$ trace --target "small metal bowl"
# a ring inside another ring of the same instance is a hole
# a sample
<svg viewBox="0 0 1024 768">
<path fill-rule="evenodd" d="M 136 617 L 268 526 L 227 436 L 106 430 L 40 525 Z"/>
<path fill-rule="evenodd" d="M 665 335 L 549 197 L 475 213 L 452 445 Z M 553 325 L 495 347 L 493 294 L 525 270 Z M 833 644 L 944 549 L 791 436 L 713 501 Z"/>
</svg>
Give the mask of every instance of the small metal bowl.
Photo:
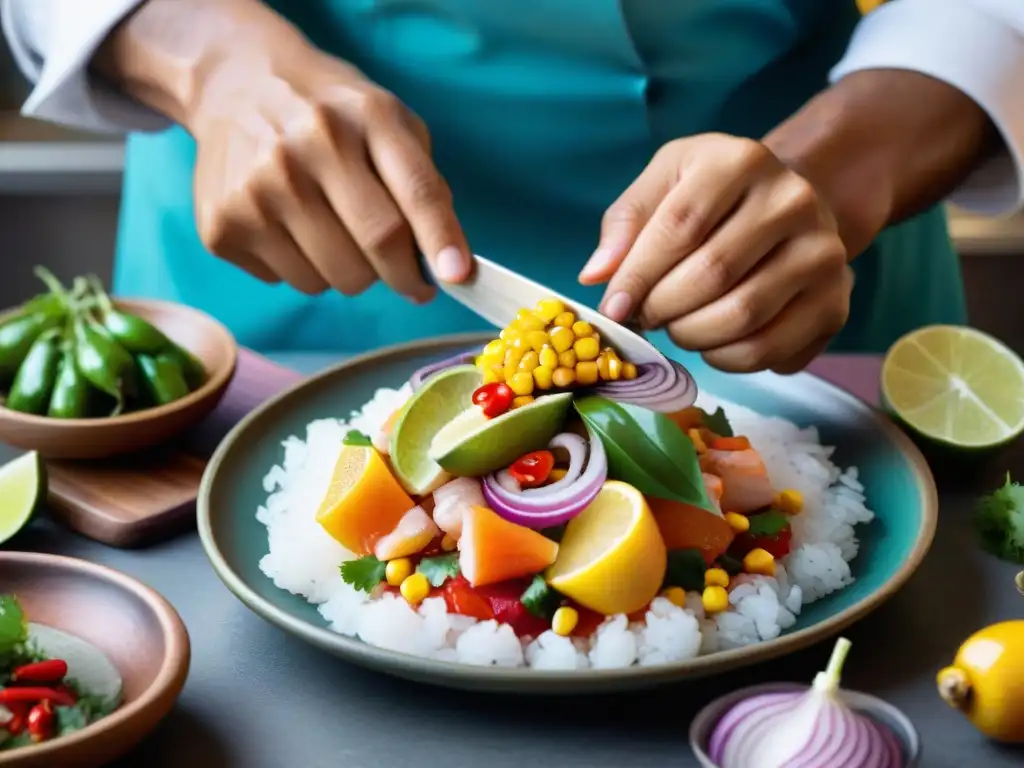
<svg viewBox="0 0 1024 768">
<path fill-rule="evenodd" d="M 720 768 L 708 755 L 708 745 L 715 727 L 721 718 L 735 705 L 748 698 L 759 695 L 789 691 L 806 691 L 809 687 L 788 683 L 772 683 L 743 688 L 715 700 L 701 710 L 691 724 L 689 735 L 691 748 L 703 768 Z M 910 720 L 901 711 L 884 701 L 868 694 L 854 691 L 840 690 L 840 696 L 848 706 L 888 727 L 897 737 L 901 745 L 903 754 L 903 768 L 915 768 L 919 764 L 921 752 L 920 739 L 916 729 Z"/>
</svg>

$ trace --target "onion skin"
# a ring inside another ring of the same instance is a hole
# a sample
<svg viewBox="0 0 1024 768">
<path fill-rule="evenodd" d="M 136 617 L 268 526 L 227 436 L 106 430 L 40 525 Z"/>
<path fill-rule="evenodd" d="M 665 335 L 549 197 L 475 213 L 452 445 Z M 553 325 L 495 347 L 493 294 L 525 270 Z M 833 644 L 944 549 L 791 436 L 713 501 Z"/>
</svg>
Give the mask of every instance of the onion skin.
<svg viewBox="0 0 1024 768">
<path fill-rule="evenodd" d="M 593 388 L 593 392 L 614 401 L 640 406 L 656 412 L 673 413 L 692 406 L 696 400 L 698 392 L 696 382 L 684 366 L 665 357 L 662 361 L 640 365 L 637 379 L 605 382 Z"/>
<path fill-rule="evenodd" d="M 472 364 L 479 353 L 475 348 L 437 362 L 425 366 L 415 371 L 410 378 L 409 382 L 414 391 L 419 389 L 425 381 L 433 375 L 449 368 L 459 365 Z"/>
</svg>

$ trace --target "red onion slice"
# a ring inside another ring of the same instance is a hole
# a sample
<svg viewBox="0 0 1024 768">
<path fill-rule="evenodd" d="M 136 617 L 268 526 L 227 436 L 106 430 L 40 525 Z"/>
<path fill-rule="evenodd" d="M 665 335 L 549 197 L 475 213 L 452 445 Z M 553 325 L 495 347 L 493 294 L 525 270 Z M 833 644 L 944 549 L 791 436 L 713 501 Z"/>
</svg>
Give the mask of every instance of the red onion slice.
<svg viewBox="0 0 1024 768">
<path fill-rule="evenodd" d="M 493 473 L 483 478 L 483 493 L 491 509 L 508 521 L 534 529 L 543 529 L 563 524 L 578 514 L 590 504 L 600 491 L 607 477 L 607 458 L 601 439 L 588 427 L 589 442 L 585 469 L 582 461 L 572 461 L 574 447 L 579 448 L 574 439 L 583 440 L 570 432 L 555 436 L 549 444 L 553 447 L 564 447 L 570 451 L 570 471 L 576 463 L 581 471 L 573 481 L 561 484 L 570 476 L 548 486 L 534 489 L 512 490 L 505 486 L 499 478 L 499 473 Z"/>
<path fill-rule="evenodd" d="M 409 382 L 414 391 L 420 388 L 425 380 L 431 376 L 442 371 L 455 366 L 473 363 L 475 359 L 480 353 L 479 349 L 474 348 L 437 362 L 429 364 L 415 371 L 410 378 Z"/>
<path fill-rule="evenodd" d="M 644 407 L 657 412 L 670 413 L 685 409 L 696 401 L 697 393 L 696 382 L 685 368 L 675 360 L 665 360 L 640 366 L 639 374 L 635 380 L 623 381 L 605 382 L 595 387 L 593 391 L 612 400 Z"/>
</svg>

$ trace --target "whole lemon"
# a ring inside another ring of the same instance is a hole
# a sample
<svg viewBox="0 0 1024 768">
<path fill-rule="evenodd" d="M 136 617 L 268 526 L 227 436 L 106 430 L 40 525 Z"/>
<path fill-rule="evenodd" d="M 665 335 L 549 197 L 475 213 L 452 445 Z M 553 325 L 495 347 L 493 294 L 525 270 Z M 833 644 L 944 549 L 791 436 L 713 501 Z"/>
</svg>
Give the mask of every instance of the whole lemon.
<svg viewBox="0 0 1024 768">
<path fill-rule="evenodd" d="M 1024 743 L 1024 620 L 1015 620 L 995 624 L 978 631 L 962 644 L 952 664 L 939 672 L 937 676 L 938 691 L 945 701 L 963 713 L 978 730 L 989 738 L 1006 743 Z"/>
</svg>

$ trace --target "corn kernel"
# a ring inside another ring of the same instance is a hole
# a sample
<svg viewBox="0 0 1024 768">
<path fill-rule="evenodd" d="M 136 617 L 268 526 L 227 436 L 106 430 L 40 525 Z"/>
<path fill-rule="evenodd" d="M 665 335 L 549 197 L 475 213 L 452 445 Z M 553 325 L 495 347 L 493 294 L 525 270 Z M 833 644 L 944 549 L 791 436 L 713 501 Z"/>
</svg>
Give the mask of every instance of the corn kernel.
<svg viewBox="0 0 1024 768">
<path fill-rule="evenodd" d="M 402 581 L 399 589 L 402 596 L 412 605 L 417 605 L 421 602 L 428 596 L 430 589 L 430 583 L 425 575 L 417 572 L 408 576 Z"/>
<path fill-rule="evenodd" d="M 569 311 L 565 311 L 556 316 L 553 321 L 553 324 L 558 327 L 564 327 L 570 330 L 575 321 L 575 315 Z"/>
<path fill-rule="evenodd" d="M 576 380 L 582 386 L 589 386 L 595 384 L 598 380 L 598 370 L 596 362 L 591 361 L 587 362 L 579 362 L 576 367 Z"/>
<path fill-rule="evenodd" d="M 610 356 L 608 359 L 608 380 L 613 381 L 617 381 L 621 376 L 623 365 L 619 358 Z"/>
<path fill-rule="evenodd" d="M 502 381 L 503 379 L 502 373 L 494 369 L 488 369 L 483 371 L 483 383 L 486 384 L 498 382 Z"/>
<path fill-rule="evenodd" d="M 692 428 L 687 430 L 687 434 L 693 443 L 696 451 L 699 454 L 703 454 L 707 452 L 707 447 L 698 429 Z"/>
<path fill-rule="evenodd" d="M 575 350 L 569 349 L 558 355 L 558 365 L 564 367 L 574 369 L 577 363 L 577 356 Z"/>
<path fill-rule="evenodd" d="M 386 562 L 385 577 L 386 581 L 390 586 L 397 587 L 413 572 L 412 561 L 408 558 L 400 558 Z"/>
<path fill-rule="evenodd" d="M 551 389 L 553 382 L 553 369 L 545 365 L 541 365 L 532 370 L 535 385 L 537 389 L 544 390 Z"/>
<path fill-rule="evenodd" d="M 551 345 L 556 353 L 561 353 L 571 348 L 575 339 L 572 331 L 566 328 L 557 327 L 550 332 L 549 336 Z"/>
<path fill-rule="evenodd" d="M 607 346 L 602 349 L 602 353 L 612 359 L 620 359 L 616 351 L 611 346 Z"/>
<path fill-rule="evenodd" d="M 733 531 L 737 533 L 744 533 L 749 530 L 750 524 L 749 519 L 744 515 L 733 512 L 727 512 L 723 517 Z"/>
<path fill-rule="evenodd" d="M 575 341 L 573 348 L 577 356 L 580 361 L 596 361 L 600 351 L 599 344 L 595 339 L 589 338 L 580 338 Z"/>
<path fill-rule="evenodd" d="M 685 590 L 677 586 L 666 588 L 661 594 L 661 596 L 669 600 L 674 605 L 681 608 L 685 607 L 686 601 L 686 594 Z"/>
<path fill-rule="evenodd" d="M 499 333 L 499 339 L 509 344 L 515 339 L 521 337 L 521 333 L 522 332 L 510 325 Z"/>
<path fill-rule="evenodd" d="M 549 336 L 547 332 L 542 330 L 527 331 L 524 335 L 525 341 L 533 351 L 538 353 L 549 344 Z"/>
<path fill-rule="evenodd" d="M 702 594 L 702 602 L 705 612 L 709 614 L 724 612 L 729 607 L 729 599 L 728 592 L 722 586 L 712 586 L 705 588 Z"/>
<path fill-rule="evenodd" d="M 530 349 L 530 345 L 526 338 L 526 332 L 512 340 L 510 347 L 519 351 L 524 352 Z"/>
<path fill-rule="evenodd" d="M 597 360 L 599 375 L 600 379 L 607 381 L 609 378 L 609 359 L 607 355 L 602 352 L 599 356 Z"/>
<path fill-rule="evenodd" d="M 532 350 L 528 350 L 523 356 L 519 364 L 519 370 L 527 372 L 532 372 L 539 364 L 539 358 L 538 353 Z"/>
<path fill-rule="evenodd" d="M 552 347 L 546 344 L 539 352 L 539 364 L 552 369 L 552 370 L 558 366 L 558 361 L 559 357 Z"/>
<path fill-rule="evenodd" d="M 503 357 L 506 350 L 506 343 L 500 339 L 495 339 L 488 343 L 484 348 L 481 354 L 486 357 Z"/>
<path fill-rule="evenodd" d="M 548 478 L 549 482 L 553 483 L 562 480 L 567 474 L 568 469 L 555 468 L 550 471 Z"/>
<path fill-rule="evenodd" d="M 570 635 L 577 626 L 579 619 L 579 615 L 577 610 L 570 607 L 564 606 L 557 609 L 554 614 L 552 620 L 552 629 L 556 634 L 564 637 Z"/>
<path fill-rule="evenodd" d="M 622 376 L 623 380 L 633 380 L 638 376 L 638 372 L 635 364 L 627 362 L 623 363 Z"/>
<path fill-rule="evenodd" d="M 749 551 L 743 559 L 743 567 L 745 572 L 752 574 L 756 574 L 768 576 L 774 576 L 776 571 L 774 557 L 768 552 L 762 548 L 756 548 Z"/>
<path fill-rule="evenodd" d="M 715 586 L 722 587 L 728 587 L 730 579 L 728 574 L 724 569 L 715 567 L 716 568 L 710 568 L 705 571 L 705 587 L 711 587 Z"/>
<path fill-rule="evenodd" d="M 559 315 L 565 312 L 565 306 L 560 300 L 554 299 L 546 299 L 538 302 L 535 311 L 544 321 L 550 323 Z"/>
<path fill-rule="evenodd" d="M 515 373 L 507 382 L 509 386 L 516 395 L 528 395 L 532 394 L 534 387 L 534 381 L 532 373 L 524 372 L 520 371 Z"/>
<path fill-rule="evenodd" d="M 559 367 L 553 371 L 552 379 L 554 386 L 560 388 L 565 388 L 571 386 L 576 379 L 576 373 L 574 369 L 565 367 Z"/>
<path fill-rule="evenodd" d="M 508 382 L 516 372 L 524 354 L 523 349 L 511 348 L 506 354 L 504 362 L 504 366 L 502 374 L 505 381 Z"/>
<path fill-rule="evenodd" d="M 795 489 L 787 489 L 782 491 L 778 495 L 777 506 L 785 513 L 789 515 L 795 515 L 800 513 L 803 508 L 803 498 L 801 492 Z"/>
<path fill-rule="evenodd" d="M 578 339 L 579 338 L 589 337 L 594 332 L 592 326 L 586 321 L 581 320 L 576 322 L 572 326 L 572 330 Z"/>
<path fill-rule="evenodd" d="M 513 409 L 521 407 L 530 403 L 534 402 L 535 398 L 531 395 L 525 395 L 521 396 L 518 396 L 513 399 L 512 406 Z"/>
<path fill-rule="evenodd" d="M 457 548 L 458 544 L 457 540 L 452 536 L 448 534 L 445 534 L 442 539 L 441 544 L 442 549 L 447 552 L 453 551 Z"/>
<path fill-rule="evenodd" d="M 513 322 L 514 326 L 522 331 L 542 330 L 546 327 L 546 322 L 532 310 L 526 309 L 520 309 Z"/>
</svg>

